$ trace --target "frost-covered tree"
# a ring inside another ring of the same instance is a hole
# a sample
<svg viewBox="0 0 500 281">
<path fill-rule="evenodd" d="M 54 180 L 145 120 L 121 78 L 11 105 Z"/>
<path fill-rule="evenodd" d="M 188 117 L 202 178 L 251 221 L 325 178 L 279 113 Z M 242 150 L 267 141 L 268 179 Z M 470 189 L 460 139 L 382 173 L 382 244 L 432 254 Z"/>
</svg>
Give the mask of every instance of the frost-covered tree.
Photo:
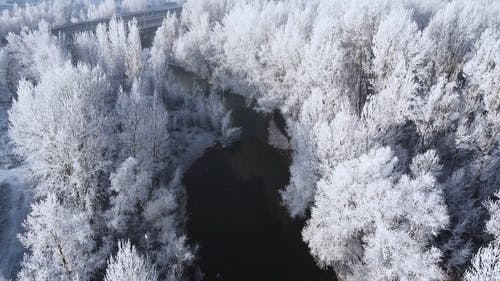
<svg viewBox="0 0 500 281">
<path fill-rule="evenodd" d="M 123 76 L 125 71 L 126 63 L 126 47 L 128 46 L 127 41 L 128 38 L 124 22 L 115 18 L 113 18 L 109 23 L 107 29 L 107 40 L 109 40 L 109 44 L 103 44 L 103 48 L 109 45 L 109 57 L 106 58 L 111 71 L 115 77 L 119 78 L 120 80 L 124 78 Z M 99 40 L 106 40 L 106 36 L 102 35 L 104 38 Z"/>
<path fill-rule="evenodd" d="M 455 147 L 451 156 L 452 167 L 457 167 L 448 180 L 447 185 L 449 202 L 454 202 L 451 206 L 454 224 L 451 229 L 452 236 L 443 247 L 450 253 L 449 265 L 461 272 L 462 265 L 469 260 L 479 246 L 486 246 L 480 241 L 485 241 L 483 231 L 487 213 L 482 203 L 497 190 L 500 183 L 500 179 L 497 172 L 500 166 L 498 159 L 498 145 L 499 141 L 498 128 L 498 117 L 499 107 L 493 104 L 498 103 L 497 89 L 491 81 L 498 71 L 494 61 L 499 61 L 498 55 L 491 52 L 498 44 L 498 37 L 492 28 L 487 28 L 470 48 L 474 51 L 469 57 L 469 61 L 465 63 L 462 70 L 463 74 L 455 87 L 462 91 L 460 108 L 456 134 L 454 141 Z M 499 8 L 491 5 L 492 11 Z"/>
<path fill-rule="evenodd" d="M 143 71 L 144 66 L 143 65 L 144 60 L 142 54 L 142 49 L 140 35 L 139 30 L 137 26 L 137 20 L 128 21 L 128 33 L 126 51 L 126 70 L 125 72 L 128 78 L 131 82 L 135 79 L 139 78 L 139 76 Z"/>
<path fill-rule="evenodd" d="M 167 75 L 168 63 L 174 61 L 174 44 L 177 36 L 179 21 L 176 15 L 168 13 L 162 24 L 157 30 L 151 47 L 149 63 L 152 67 L 153 75 L 155 82 L 160 85 L 155 85 L 162 93 L 163 91 L 162 82 Z"/>
<path fill-rule="evenodd" d="M 444 275 L 438 264 L 441 255 L 438 249 L 433 247 L 428 250 L 423 250 L 421 244 L 409 235 L 407 231 L 401 230 L 386 229 L 382 226 L 377 226 L 373 234 L 367 235 L 365 240 L 366 246 L 365 254 L 362 265 L 358 265 L 354 270 L 352 280 L 363 280 L 368 277 L 373 280 L 443 280 Z"/>
<path fill-rule="evenodd" d="M 168 280 L 181 280 L 185 274 L 186 268 L 194 261 L 193 250 L 189 245 L 186 238 L 180 230 L 183 219 L 181 205 L 182 187 L 180 181 L 181 176 L 180 172 L 176 171 L 170 184 L 151 187 L 150 177 L 147 171 L 142 171 L 136 160 L 130 157 L 120 166 L 118 170 L 111 178 L 111 188 L 114 194 L 111 198 L 111 208 L 107 213 L 110 228 L 114 231 L 117 237 L 128 237 L 135 240 L 139 249 L 146 251 L 151 258 L 151 264 L 155 265 L 161 275 L 166 276 Z"/>
<path fill-rule="evenodd" d="M 41 22 L 38 26 L 38 30 L 30 30 L 26 29 L 18 35 L 12 33 L 6 38 L 8 42 L 5 48 L 7 59 L 7 68 L 5 74 L 8 84 L 12 91 L 16 90 L 19 79 L 27 79 L 33 82 L 39 81 L 42 75 L 55 67 L 63 65 L 69 58 L 67 52 L 59 47 L 59 43 L 57 38 L 53 37 L 49 29 L 49 25 L 45 22 Z"/>
<path fill-rule="evenodd" d="M 298 123 L 293 123 L 290 130 L 294 137 L 291 141 L 292 146 L 296 151 L 290 169 L 292 173 L 290 183 L 282 193 L 282 197 L 292 216 L 298 215 L 302 216 L 314 200 L 315 186 L 324 171 L 329 171 L 339 162 L 361 154 L 367 146 L 364 142 L 366 133 L 366 129 L 356 116 L 348 110 L 338 112 L 331 121 L 328 117 L 328 109 L 331 104 L 326 97 L 314 91 L 303 104 Z M 317 103 L 324 104 L 324 108 L 316 107 Z"/>
<path fill-rule="evenodd" d="M 30 5 L 15 5 L 10 9 L 3 9 L 0 14 L 0 38 L 4 38 L 9 32 L 18 33 L 24 28 L 36 28 L 40 21 L 45 21 L 51 24 L 59 25 L 67 23 L 99 18 L 110 16 L 116 11 L 115 0 L 100 0 L 96 1 L 76 0 L 69 1 L 63 0 L 46 0 L 42 1 L 31 2 Z"/>
<path fill-rule="evenodd" d="M 204 138 L 207 133 L 200 134 L 200 129 L 194 129 L 192 135 L 186 135 L 187 128 L 181 128 L 179 133 L 171 130 L 176 127 L 168 122 L 168 115 L 163 104 L 155 92 L 152 97 L 139 88 L 140 82 L 136 81 L 133 85 L 130 93 L 121 91 L 118 98 L 117 109 L 120 127 L 121 153 L 122 157 L 135 157 L 125 160 L 111 177 L 111 208 L 107 213 L 110 227 L 118 237 L 127 237 L 136 241 L 136 246 L 147 253 L 161 276 L 166 276 L 167 280 L 179 280 L 183 278 L 186 269 L 193 261 L 193 251 L 182 232 L 184 198 L 180 170 L 176 171 L 177 165 L 184 165 L 190 155 L 183 148 L 190 150 L 191 143 L 197 138 Z M 160 168 L 162 173 L 161 179 L 159 176 Z M 179 113 L 173 112 L 174 116 Z"/>
<path fill-rule="evenodd" d="M 112 0 L 104 0 L 99 2 L 94 5 L 91 4 L 87 12 L 87 17 L 90 19 L 105 18 L 103 17 L 109 16 L 115 14 L 115 13 L 117 9 L 116 5 L 116 1 Z"/>
<path fill-rule="evenodd" d="M 146 10 L 148 7 L 148 1 L 146 0 L 122 0 L 121 2 L 121 6 L 122 10 L 129 12 L 142 11 Z"/>
<path fill-rule="evenodd" d="M 481 248 L 476 254 L 472 260 L 472 266 L 467 271 L 464 276 L 466 281 L 495 280 L 500 278 L 500 243 L 499 245 L 500 237 L 500 201 L 489 201 L 487 205 L 490 215 L 490 219 L 486 225 L 486 229 L 495 239 L 487 245 Z M 497 199 L 500 195 L 498 192 L 495 195 Z"/>
<path fill-rule="evenodd" d="M 176 170 L 173 174 L 172 179 L 168 184 L 162 185 L 155 189 L 151 195 L 150 200 L 145 207 L 144 212 L 144 217 L 146 224 L 144 242 L 146 248 L 153 249 L 151 252 L 151 257 L 154 263 L 166 280 L 181 280 L 185 275 L 187 269 L 194 261 L 194 250 L 189 244 L 186 237 L 182 232 L 178 231 L 183 220 L 182 215 L 182 187 L 180 170 Z"/>
<path fill-rule="evenodd" d="M 433 16 L 423 32 L 420 46 L 426 55 L 420 69 L 426 71 L 428 66 L 435 71 L 434 78 L 431 73 L 427 73 L 427 79 L 421 79 L 422 86 L 431 86 L 435 79 L 442 75 L 449 79 L 454 79 L 459 73 L 469 54 L 471 48 L 480 37 L 481 33 L 485 30 L 489 23 L 487 19 L 497 11 L 498 7 L 495 7 L 494 1 L 485 1 L 483 5 L 479 5 L 478 2 L 470 2 L 458 0 L 450 2 L 444 6 Z M 442 30 L 450 31 L 443 36 Z M 492 8 L 485 8 L 488 6 Z"/>
<path fill-rule="evenodd" d="M 195 105 L 197 114 L 196 119 L 197 125 L 209 131 L 213 131 L 215 137 L 215 141 L 221 144 L 225 147 L 230 145 L 240 137 L 241 129 L 233 126 L 231 116 L 231 111 L 226 110 L 223 98 L 218 95 L 215 91 L 212 91 L 208 97 L 198 96 L 195 101 Z"/>
<path fill-rule="evenodd" d="M 377 119 L 375 128 L 381 132 L 387 132 L 394 123 L 400 124 L 406 121 L 411 108 L 410 104 L 417 86 L 413 79 L 410 62 L 418 56 L 415 46 L 416 42 L 420 35 L 418 30 L 418 26 L 413 16 L 414 10 L 406 9 L 393 9 L 386 17 L 382 19 L 374 36 L 373 41 L 373 71 L 376 76 L 374 85 L 377 95 L 373 97 L 374 101 L 369 104 L 367 109 L 373 119 Z"/>
<path fill-rule="evenodd" d="M 170 145 L 168 127 L 169 117 L 162 99 L 158 95 L 156 91 L 151 95 L 146 94 L 146 90 L 140 80 L 135 80 L 129 94 L 123 90 L 119 92 L 116 110 L 119 116 L 119 123 L 121 127 L 119 135 L 121 143 L 121 152 L 124 158 L 133 157 L 138 160 L 141 166 L 146 170 L 150 171 L 154 174 L 155 170 L 158 166 L 166 163 Z"/>
<path fill-rule="evenodd" d="M 96 246 L 102 237 L 101 215 L 102 201 L 105 194 L 106 182 L 102 180 L 108 176 L 113 153 L 113 121 L 111 109 L 108 103 L 110 87 L 106 77 L 99 68 L 92 69 L 85 65 L 72 66 L 69 62 L 42 74 L 40 80 L 36 86 L 27 81 L 21 81 L 9 115 L 10 127 L 9 134 L 15 145 L 14 151 L 27 162 L 35 186 L 33 210 L 25 224 L 25 233 L 21 241 L 28 250 L 22 263 L 21 280 L 90 280 L 103 265 L 102 259 L 108 250 L 108 245 Z M 52 71 L 59 74 L 53 76 Z"/>
<path fill-rule="evenodd" d="M 500 247 L 497 242 L 494 242 L 482 248 L 477 252 L 472 261 L 472 267 L 466 272 L 464 276 L 464 280 L 471 281 L 496 280 L 500 278 Z"/>
<path fill-rule="evenodd" d="M 158 280 L 157 273 L 154 267 L 149 264 L 148 260 L 139 254 L 134 246 L 128 241 L 121 241 L 118 245 L 118 251 L 115 257 L 111 257 L 108 262 L 108 267 L 106 271 L 105 281 L 137 280 L 146 281 L 154 281 Z"/>
<path fill-rule="evenodd" d="M 91 212 L 82 212 L 69 206 L 64 206 L 62 201 L 53 194 L 48 194 L 48 196 L 32 206 L 32 210 L 24 224 L 26 231 L 21 237 L 22 244 L 29 250 L 29 254 L 25 255 L 19 275 L 19 280 L 33 281 L 46 280 L 89 280 L 94 272 L 102 263 L 96 256 L 96 246 L 94 242 L 94 233 L 91 226 Z"/>
<path fill-rule="evenodd" d="M 104 58 L 102 52 L 102 50 L 98 44 L 97 34 L 102 34 L 103 30 L 102 31 L 103 26 L 99 25 L 96 30 L 96 34 L 92 32 L 85 32 L 79 33 L 74 35 L 73 40 L 73 56 L 81 62 L 85 62 L 92 67 L 95 67 L 99 64 L 103 70 L 106 65 L 104 62 Z"/>
<path fill-rule="evenodd" d="M 189 70 L 194 71 L 200 74 L 204 77 L 210 76 L 210 59 L 215 55 L 210 32 L 222 18 L 227 7 L 231 5 L 230 1 L 221 0 L 207 1 L 194 0 L 186 2 L 183 6 L 183 12 L 181 18 L 181 25 L 187 30 L 177 40 L 175 46 L 175 53 L 180 62 Z"/>
<path fill-rule="evenodd" d="M 0 38 L 12 31 L 0 53 L 0 83 L 19 91 L 10 114 L 11 134 L 18 154 L 26 159 L 35 176 L 37 204 L 46 204 L 49 193 L 55 198 L 53 206 L 70 219 L 84 214 L 89 216 L 91 242 L 106 248 L 114 247 L 118 238 L 130 238 L 139 251 L 146 254 L 160 275 L 177 281 L 194 258 L 183 234 L 181 174 L 205 148 L 216 143 L 228 146 L 241 132 L 231 124 L 231 116 L 219 95 L 182 90 L 168 64 L 172 62 L 206 79 L 217 88 L 232 90 L 255 102 L 256 108 L 266 111 L 279 110 L 285 118 L 293 156 L 290 183 L 280 194 L 291 216 L 305 216 L 312 206 L 312 215 L 303 234 L 319 264 L 334 267 L 342 279 L 411 280 L 459 279 L 476 250 L 483 246 L 473 261 L 473 267 L 465 278 L 493 279 L 498 252 L 496 242 L 489 243 L 483 229 L 495 222 L 494 210 L 489 223 L 484 201 L 497 191 L 500 181 L 499 132 L 499 20 L 500 6 L 496 0 L 467 1 L 463 0 L 347 1 L 312 0 L 266 1 L 189 0 L 184 5 L 180 21 L 175 14 L 168 15 L 157 32 L 150 52 L 143 51 L 135 21 L 127 24 L 115 18 L 91 32 L 75 35 L 71 51 L 66 51 L 50 31 L 50 25 L 109 15 L 116 10 L 114 1 L 52 0 L 35 5 L 4 12 L 0 15 Z M 56 262 L 45 271 L 33 265 L 36 250 L 26 257 L 39 279 L 65 272 Z M 149 3 L 144 0 L 126 0 L 120 5 L 123 11 L 143 10 Z M 99 265 L 88 271 L 77 269 L 79 279 L 88 280 Z M 27 231 L 46 220 L 41 215 L 31 218 Z M 36 254 L 45 266 L 50 254 Z M 67 63 L 71 54 L 77 65 Z"/>
<path fill-rule="evenodd" d="M 140 43 L 136 27 L 136 22 L 132 21 L 130 27 L 132 33 L 129 37 L 125 23 L 121 20 L 113 17 L 108 24 L 102 23 L 98 25 L 95 31 L 95 35 L 91 32 L 77 34 L 75 38 L 75 51 L 77 59 L 92 65 L 98 64 L 103 68 L 107 75 L 111 77 L 120 84 L 128 74 L 131 84 L 140 69 L 142 64 L 141 58 L 142 54 Z"/>
<path fill-rule="evenodd" d="M 312 209 L 311 217 L 303 231 L 303 235 L 318 263 L 323 266 L 333 266 L 340 277 L 347 280 L 359 280 L 362 276 L 375 280 L 400 279 L 439 280 L 443 275 L 438 265 L 440 258 L 439 250 L 433 247 L 429 248 L 431 241 L 448 222 L 447 212 L 442 197 L 442 192 L 433 175 L 439 164 L 433 151 L 414 157 L 412 168 L 412 175 L 402 175 L 396 170 L 397 160 L 389 148 L 381 148 L 362 155 L 358 158 L 338 164 L 331 173 L 319 181 L 314 205 Z"/>
<path fill-rule="evenodd" d="M 16 98 L 9 113 L 10 128 L 9 133 L 16 146 L 15 151 L 18 155 L 27 160 L 34 176 L 43 179 L 37 186 L 37 195 L 42 196 L 51 192 L 63 199 L 71 202 L 83 210 L 89 210 L 103 187 L 99 178 L 107 173 L 113 146 L 111 142 L 112 138 L 112 123 L 111 112 L 107 102 L 109 91 L 109 83 L 106 77 L 99 68 L 91 69 L 85 65 L 79 65 L 75 67 L 68 63 L 62 66 L 44 74 L 36 86 L 27 81 L 22 81 L 19 86 Z M 52 71 L 57 72 L 58 76 L 52 75 Z"/>
<path fill-rule="evenodd" d="M 489 197 L 497 190 L 500 183 L 500 179 L 497 174 L 498 169 L 500 164 L 497 159 L 497 155 L 499 151 L 500 133 L 500 98 L 498 94 L 500 90 L 500 86 L 496 79 L 500 73 L 499 67 L 497 66 L 500 62 L 500 57 L 494 50 L 500 46 L 500 33 L 492 29 L 487 29 L 482 35 L 475 47 L 476 51 L 475 55 L 465 64 L 464 71 L 467 78 L 470 79 L 470 88 L 465 98 L 465 103 L 462 109 L 462 113 L 465 117 L 460 120 L 458 134 L 456 141 L 459 147 L 473 151 L 476 155 L 474 166 L 477 173 L 478 180 L 483 183 L 480 193 L 482 199 Z"/>
<path fill-rule="evenodd" d="M 442 186 L 444 199 L 449 209 L 450 225 L 446 230 L 440 227 L 441 236 L 426 241 L 443 252 L 443 266 L 451 278 L 459 278 L 474 252 L 486 241 L 483 229 L 487 215 L 481 204 L 498 189 L 498 99 L 496 78 L 498 70 L 498 14 L 500 7 L 496 1 L 419 1 L 415 0 L 395 1 L 253 1 L 232 2 L 191 0 L 184 6 L 179 39 L 174 43 L 176 59 L 180 64 L 206 78 L 219 87 L 232 90 L 256 101 L 258 108 L 266 110 L 278 109 L 284 114 L 291 143 L 293 158 L 290 183 L 282 193 L 283 202 L 292 216 L 304 215 L 315 200 L 315 193 L 320 181 L 341 163 L 355 159 L 375 148 L 388 145 L 399 159 L 393 171 L 408 172 L 416 156 L 433 149 L 442 160 L 442 170 L 434 175 L 437 186 Z M 385 239 L 372 237 L 373 241 L 384 243 Z M 393 233 L 394 237 L 403 237 L 405 232 Z M 408 178 L 418 180 L 412 172 Z M 398 175 L 396 182 L 404 178 Z"/>
<path fill-rule="evenodd" d="M 121 164 L 115 173 L 111 174 L 111 183 L 110 190 L 116 195 L 111 198 L 111 208 L 108 212 L 110 228 L 117 232 L 120 236 L 139 228 L 141 219 L 139 210 L 144 208 L 151 191 L 151 176 L 149 171 L 143 171 L 134 158 L 128 158 Z"/>
<path fill-rule="evenodd" d="M 146 59 L 141 43 L 140 35 L 136 20 L 134 19 L 126 23 L 119 19 L 113 17 L 108 24 L 103 23 L 98 25 L 95 32 L 84 32 L 75 35 L 73 47 L 77 59 L 93 66 L 99 65 L 111 79 L 113 88 L 117 89 L 122 86 L 129 90 L 135 79 L 144 79 L 147 73 L 145 65 Z"/>
<path fill-rule="evenodd" d="M 141 253 L 147 255 L 160 276 L 167 280 L 182 280 L 194 259 L 194 251 L 183 231 L 185 198 L 181 181 L 183 171 L 209 146 L 219 143 L 226 146 L 238 138 L 240 130 L 232 126 L 231 112 L 227 111 L 223 99 L 214 93 L 207 94 L 198 89 L 183 90 L 167 75 L 168 63 L 174 59 L 175 39 L 178 35 L 179 23 L 174 15 L 169 15 L 156 37 L 152 53 L 146 52 L 142 48 L 136 22 L 125 23 L 114 18 L 107 24 L 100 24 L 95 31 L 75 35 L 71 50 L 65 50 L 57 37 L 53 36 L 47 24 L 41 24 L 39 30 L 9 35 L 7 46 L 2 50 L 2 61 L 7 63 L 7 80 L 17 87 L 17 95 L 9 112 L 10 134 L 15 146 L 15 151 L 28 165 L 32 173 L 32 181 L 35 187 L 33 210 L 25 225 L 26 231 L 23 242 L 27 249 L 20 276 L 24 280 L 92 280 L 101 278 L 105 267 L 103 263 L 119 239 L 131 239 Z M 101 14 L 101 5 L 95 10 L 83 11 L 75 21 L 85 17 L 84 12 Z M 107 1 L 102 3 L 104 11 L 113 6 Z M 56 8 L 66 16 L 65 5 Z"/>
</svg>

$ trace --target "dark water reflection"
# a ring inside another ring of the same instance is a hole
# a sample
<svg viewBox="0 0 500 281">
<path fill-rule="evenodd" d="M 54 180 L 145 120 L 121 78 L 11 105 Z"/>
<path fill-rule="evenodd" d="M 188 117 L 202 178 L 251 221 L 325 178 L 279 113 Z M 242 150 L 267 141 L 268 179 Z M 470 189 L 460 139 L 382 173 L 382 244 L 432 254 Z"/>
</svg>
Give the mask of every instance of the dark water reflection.
<svg viewBox="0 0 500 281">
<path fill-rule="evenodd" d="M 241 97 L 229 94 L 228 101 L 233 111 L 233 117 L 236 125 L 244 129 L 242 140 L 231 148 L 224 149 L 219 147 L 209 149 L 185 174 L 184 181 L 187 190 L 189 219 L 188 224 L 188 233 L 191 240 L 199 245 L 198 263 L 205 276 L 203 280 L 299 281 L 335 280 L 333 271 L 321 271 L 315 265 L 313 258 L 309 255 L 307 246 L 302 242 L 300 232 L 304 221 L 293 220 L 289 218 L 284 207 L 280 205 L 279 189 L 283 188 L 289 181 L 289 171 L 290 159 L 287 153 L 275 149 L 268 145 L 266 141 L 268 124 L 270 116 L 250 110 L 246 107 Z"/>
</svg>

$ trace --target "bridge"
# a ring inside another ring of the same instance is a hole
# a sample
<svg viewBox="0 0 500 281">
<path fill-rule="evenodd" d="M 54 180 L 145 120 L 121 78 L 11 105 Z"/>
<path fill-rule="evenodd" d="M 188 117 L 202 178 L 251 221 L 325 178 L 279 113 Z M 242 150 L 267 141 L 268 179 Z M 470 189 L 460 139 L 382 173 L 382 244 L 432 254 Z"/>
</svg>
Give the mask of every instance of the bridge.
<svg viewBox="0 0 500 281">
<path fill-rule="evenodd" d="M 126 22 L 130 21 L 134 18 L 136 18 L 139 30 L 162 26 L 161 25 L 164 19 L 168 13 L 172 13 L 179 14 L 182 10 L 182 5 L 174 2 L 165 5 L 161 8 L 151 10 L 127 13 L 115 15 L 116 18 Z M 112 18 L 112 16 L 85 21 L 61 25 L 52 27 L 51 32 L 56 35 L 63 33 L 70 37 L 78 33 L 91 30 L 95 30 L 98 25 L 102 23 L 108 23 Z"/>
</svg>

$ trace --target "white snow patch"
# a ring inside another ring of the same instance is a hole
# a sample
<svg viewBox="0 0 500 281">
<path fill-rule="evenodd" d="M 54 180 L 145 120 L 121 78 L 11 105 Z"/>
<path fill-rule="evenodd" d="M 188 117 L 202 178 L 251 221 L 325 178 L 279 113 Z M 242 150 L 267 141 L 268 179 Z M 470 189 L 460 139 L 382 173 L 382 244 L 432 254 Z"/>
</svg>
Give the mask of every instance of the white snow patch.
<svg viewBox="0 0 500 281">
<path fill-rule="evenodd" d="M 290 144 L 288 139 L 280 130 L 274 120 L 270 120 L 269 126 L 268 129 L 268 143 L 272 146 L 278 149 L 282 150 L 286 150 L 290 149 Z"/>
<path fill-rule="evenodd" d="M 17 273 L 24 250 L 17 237 L 23 230 L 22 223 L 26 217 L 30 208 L 30 203 L 27 194 L 26 185 L 23 179 L 23 175 L 27 172 L 25 167 L 16 167 L 19 163 L 12 152 L 12 147 L 8 135 L 8 110 L 11 104 L 11 94 L 4 88 L 0 87 L 0 276 L 14 279 Z"/>
</svg>

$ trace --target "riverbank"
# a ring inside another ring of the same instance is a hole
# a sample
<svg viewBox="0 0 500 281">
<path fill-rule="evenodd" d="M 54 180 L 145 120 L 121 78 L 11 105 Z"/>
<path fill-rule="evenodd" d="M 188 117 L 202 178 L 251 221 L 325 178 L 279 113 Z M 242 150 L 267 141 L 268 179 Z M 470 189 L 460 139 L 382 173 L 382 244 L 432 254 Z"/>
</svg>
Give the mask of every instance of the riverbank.
<svg viewBox="0 0 500 281">
<path fill-rule="evenodd" d="M 7 278 L 14 278 L 18 272 L 24 251 L 22 246 L 17 237 L 23 230 L 22 223 L 28 214 L 29 208 L 29 202 L 22 176 L 26 172 L 23 167 L 19 167 L 19 162 L 13 154 L 12 147 L 8 137 L 8 112 L 11 102 L 11 96 L 6 89 L 0 87 L 0 274 Z"/>
</svg>

